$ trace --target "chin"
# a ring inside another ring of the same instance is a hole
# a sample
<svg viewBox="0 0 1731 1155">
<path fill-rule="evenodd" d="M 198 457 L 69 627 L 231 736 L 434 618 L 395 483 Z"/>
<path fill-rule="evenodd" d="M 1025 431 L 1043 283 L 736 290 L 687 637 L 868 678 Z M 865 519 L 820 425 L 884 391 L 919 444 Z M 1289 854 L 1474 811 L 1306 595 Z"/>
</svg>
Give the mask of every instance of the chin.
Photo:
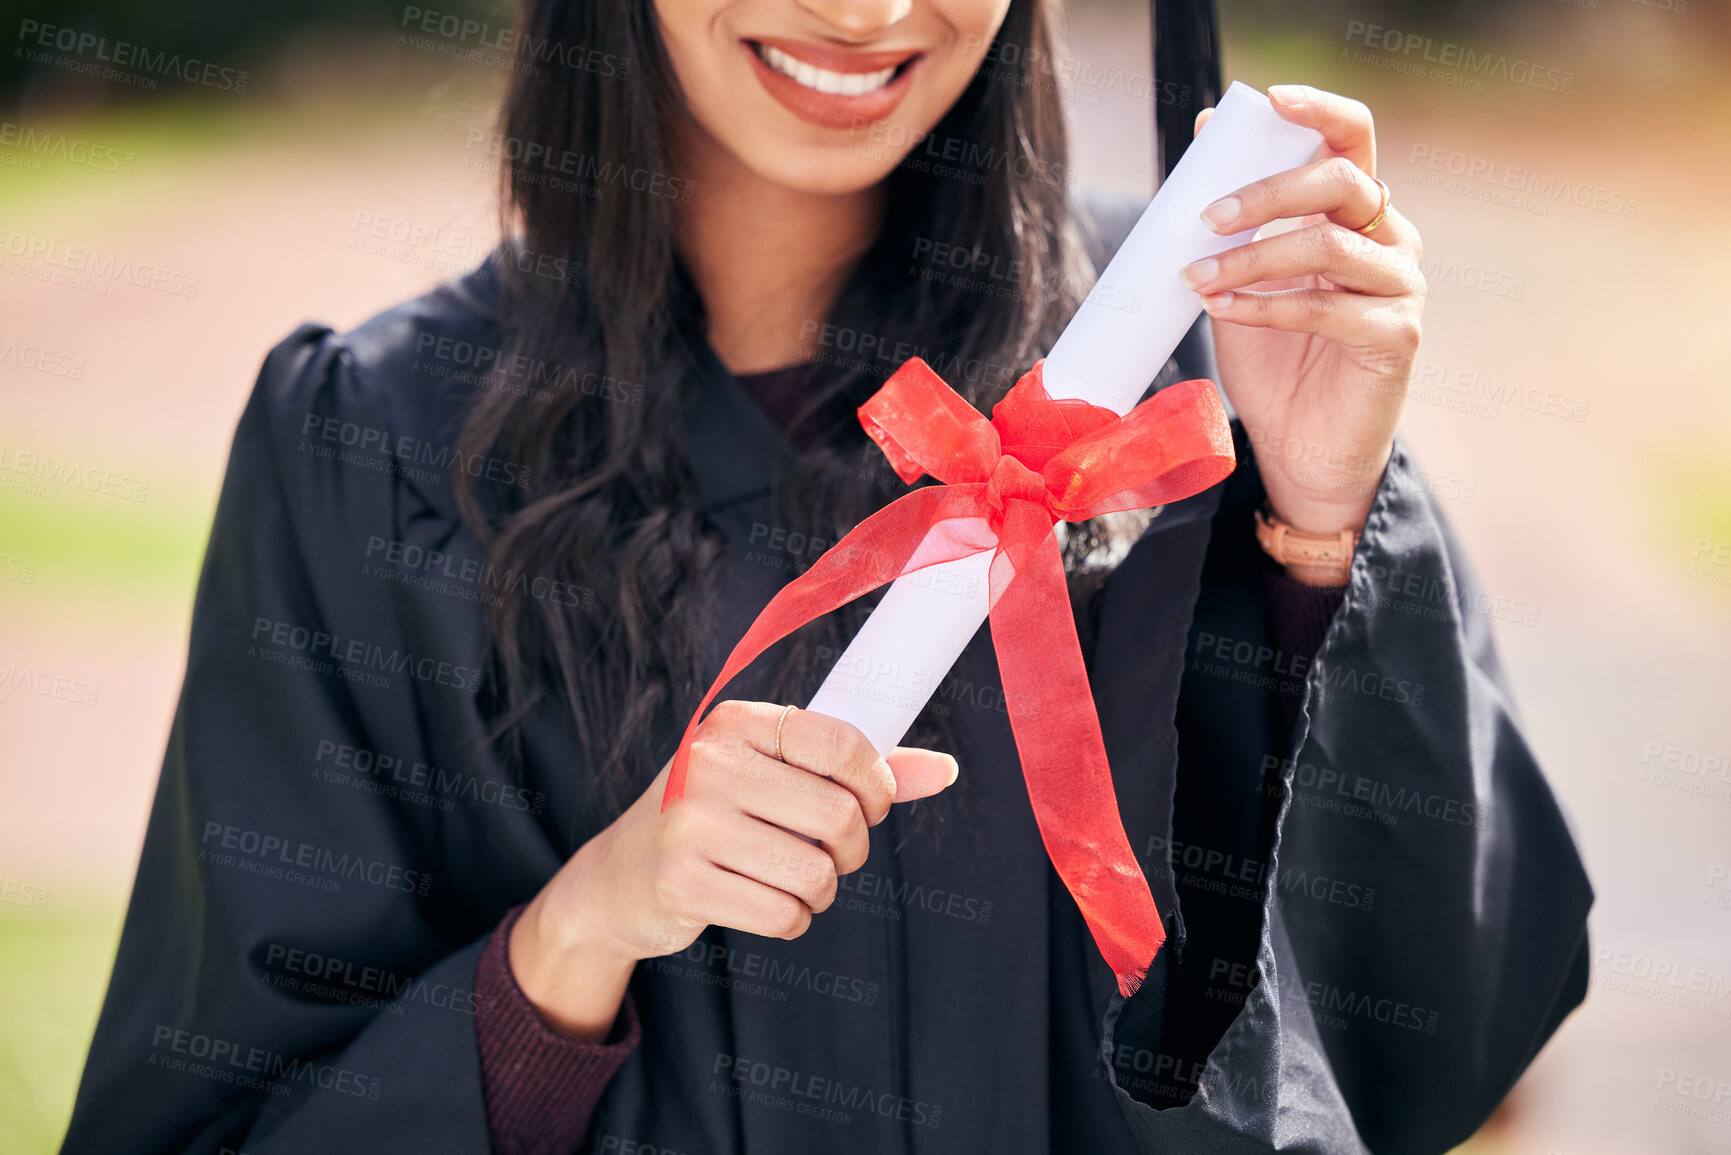
<svg viewBox="0 0 1731 1155">
<path fill-rule="evenodd" d="M 877 185 L 887 178 L 905 154 L 906 148 L 893 150 L 881 145 L 863 147 L 859 144 L 813 145 L 770 140 L 733 148 L 735 156 L 760 177 L 781 187 L 804 193 L 837 196 L 853 194 Z"/>
</svg>

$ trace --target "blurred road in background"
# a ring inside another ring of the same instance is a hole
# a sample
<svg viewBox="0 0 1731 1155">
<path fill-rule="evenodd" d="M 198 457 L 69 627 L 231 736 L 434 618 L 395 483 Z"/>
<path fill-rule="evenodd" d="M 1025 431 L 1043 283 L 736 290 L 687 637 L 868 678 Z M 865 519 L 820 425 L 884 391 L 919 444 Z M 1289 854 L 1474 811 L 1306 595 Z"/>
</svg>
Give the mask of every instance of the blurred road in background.
<svg viewBox="0 0 1731 1155">
<path fill-rule="evenodd" d="M 1537 1061 L 1502 1119 L 1469 1150 L 1564 1155 L 1731 1152 L 1731 395 L 1723 271 L 1731 259 L 1723 192 L 1731 178 L 1731 92 L 1711 78 L 1701 12 L 1624 0 L 1536 5 L 1509 42 L 1473 43 L 1569 71 L 1573 92 L 1410 69 L 1417 56 L 1371 48 L 1345 18 L 1316 16 L 1303 34 L 1258 24 L 1259 9 L 1230 9 L 1228 76 L 1255 84 L 1302 81 L 1361 97 L 1377 112 L 1381 174 L 1424 235 L 1429 299 L 1420 373 L 1402 428 L 1479 569 L 1491 619 L 1532 739 L 1576 827 L 1596 887 L 1594 992 Z M 49 1151 L 58 1144 L 109 966 L 181 678 L 195 577 L 235 422 L 266 351 L 304 319 L 345 328 L 476 263 L 498 235 L 493 180 L 482 164 L 500 73 L 383 42 L 303 42 L 246 95 L 168 95 L 147 104 L 16 111 L 4 120 L 86 143 L 86 163 L 33 154 L 0 137 L 0 693 L 0 1152 Z M 1147 196 L 1151 188 L 1146 11 L 1132 4 L 1072 4 L 1070 50 L 1089 70 L 1068 75 L 1080 182 Z M 148 279 L 51 278 L 65 269 L 15 252 L 13 236 L 151 266 Z M 13 465 L 22 453 L 74 458 L 102 487 L 43 486 Z"/>
</svg>

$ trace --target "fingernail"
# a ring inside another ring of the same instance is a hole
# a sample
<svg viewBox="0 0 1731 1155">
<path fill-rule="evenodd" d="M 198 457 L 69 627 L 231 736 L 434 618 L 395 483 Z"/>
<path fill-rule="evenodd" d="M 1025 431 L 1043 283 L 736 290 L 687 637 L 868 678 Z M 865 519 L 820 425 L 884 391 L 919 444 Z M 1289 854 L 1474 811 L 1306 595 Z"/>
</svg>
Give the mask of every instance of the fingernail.
<svg viewBox="0 0 1731 1155">
<path fill-rule="evenodd" d="M 946 789 L 957 781 L 959 777 L 959 762 L 952 756 L 948 756 L 951 766 L 950 775 L 946 785 Z"/>
<path fill-rule="evenodd" d="M 1308 102 L 1308 96 L 1305 86 L 1299 85 L 1271 85 L 1267 91 L 1269 97 L 1291 108 L 1299 107 Z"/>
<path fill-rule="evenodd" d="M 1218 260 L 1211 258 L 1204 258 L 1190 264 L 1181 269 L 1181 277 L 1192 289 L 1198 289 L 1214 280 L 1218 274 L 1220 266 Z"/>
<path fill-rule="evenodd" d="M 1239 217 L 1242 208 L 1240 200 L 1235 196 L 1227 196 L 1215 201 L 1204 209 L 1200 215 L 1203 222 L 1216 232 L 1222 232 Z"/>
<path fill-rule="evenodd" d="M 1231 305 L 1234 299 L 1234 293 L 1229 291 L 1204 295 L 1201 299 L 1204 309 L 1211 313 Z"/>
</svg>

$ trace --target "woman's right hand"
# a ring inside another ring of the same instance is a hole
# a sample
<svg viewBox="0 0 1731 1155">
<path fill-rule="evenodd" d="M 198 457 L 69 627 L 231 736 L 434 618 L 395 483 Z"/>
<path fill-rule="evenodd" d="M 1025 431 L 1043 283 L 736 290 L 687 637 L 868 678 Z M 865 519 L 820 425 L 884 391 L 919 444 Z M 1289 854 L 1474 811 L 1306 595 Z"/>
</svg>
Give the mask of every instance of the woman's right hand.
<svg viewBox="0 0 1731 1155">
<path fill-rule="evenodd" d="M 781 760 L 776 760 L 776 728 L 786 707 L 760 702 L 723 701 L 702 721 L 693 739 L 684 799 L 664 812 L 660 808 L 671 762 L 617 820 L 578 850 L 526 908 L 512 930 L 508 956 L 518 984 L 550 1025 L 571 1036 L 597 1043 L 608 1035 L 636 961 L 683 950 L 710 924 L 786 940 L 798 937 L 835 898 L 839 876 L 859 869 L 867 859 L 870 827 L 883 820 L 891 804 L 934 795 L 956 781 L 957 763 L 949 754 L 900 746 L 885 760 L 856 727 L 818 713 L 793 709 L 782 725 Z"/>
</svg>

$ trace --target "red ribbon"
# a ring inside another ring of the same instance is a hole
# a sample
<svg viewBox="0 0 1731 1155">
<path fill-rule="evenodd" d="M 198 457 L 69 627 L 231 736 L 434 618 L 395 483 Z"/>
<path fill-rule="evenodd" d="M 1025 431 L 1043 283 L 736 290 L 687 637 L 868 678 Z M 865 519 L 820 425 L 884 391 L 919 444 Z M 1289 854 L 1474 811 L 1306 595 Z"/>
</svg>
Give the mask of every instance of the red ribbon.
<svg viewBox="0 0 1731 1155">
<path fill-rule="evenodd" d="M 771 600 L 734 649 L 691 720 L 675 756 L 662 802 L 664 810 L 683 796 L 691 741 L 700 720 L 719 691 L 764 650 L 820 616 L 910 571 L 994 549 L 989 575 L 990 623 L 1007 707 L 1034 814 L 1050 860 L 1076 901 L 1124 996 L 1134 993 L 1165 937 L 1162 923 L 1119 816 L 1109 766 L 1072 615 L 1054 524 L 1172 502 L 1202 491 L 1227 477 L 1236 465 L 1231 437 L 1213 382 L 1199 378 L 1166 387 L 1124 416 L 1079 400 L 1053 400 L 1044 390 L 1038 361 L 984 418 L 918 357 L 905 362 L 858 412 L 863 425 L 905 483 L 928 473 L 945 484 L 918 488 L 867 518 Z"/>
</svg>

